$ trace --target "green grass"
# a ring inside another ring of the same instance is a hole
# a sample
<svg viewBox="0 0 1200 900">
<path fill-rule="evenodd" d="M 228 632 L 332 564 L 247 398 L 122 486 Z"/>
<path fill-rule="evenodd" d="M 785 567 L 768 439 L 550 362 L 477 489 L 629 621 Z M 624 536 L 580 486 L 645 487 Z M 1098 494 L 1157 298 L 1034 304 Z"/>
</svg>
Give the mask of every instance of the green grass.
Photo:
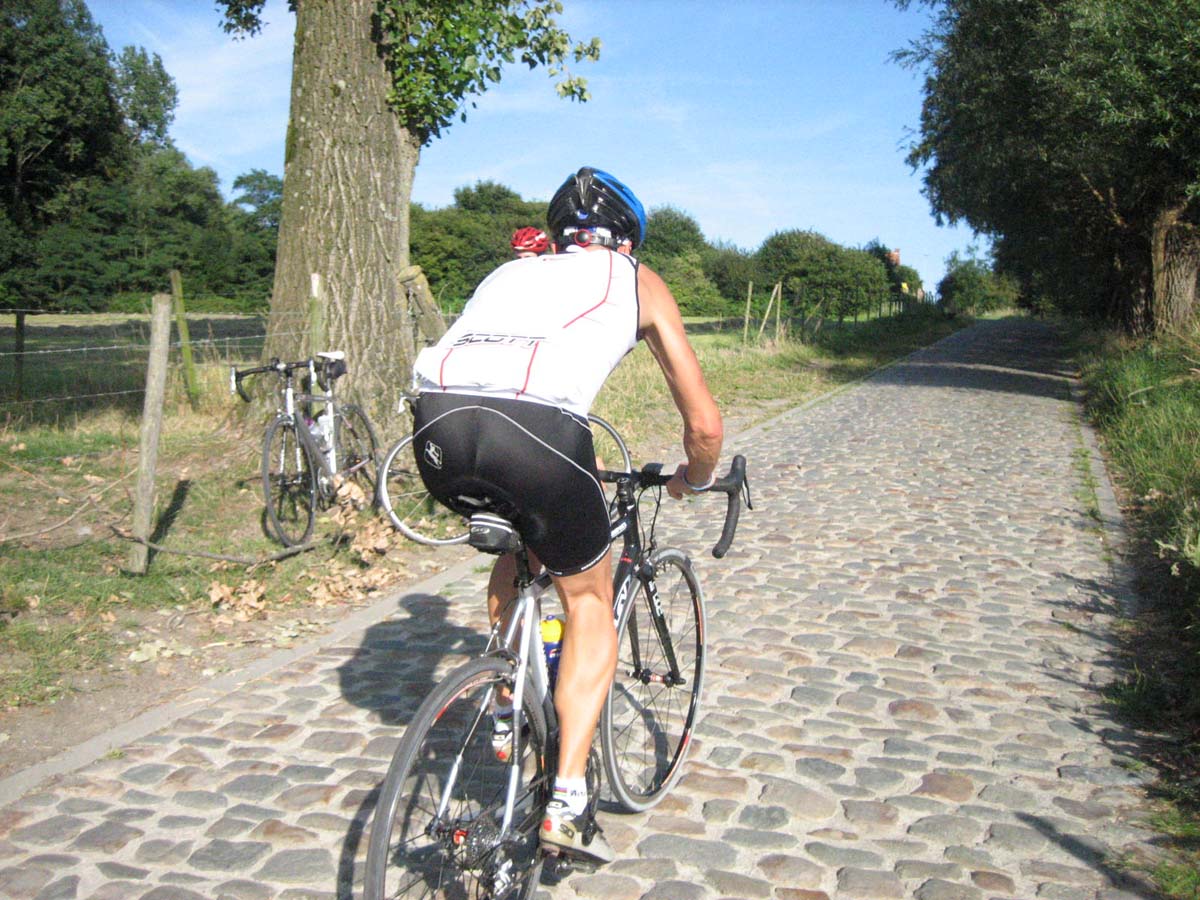
<svg viewBox="0 0 1200 900">
<path fill-rule="evenodd" d="M 1164 558 L 1193 571 L 1200 569 L 1200 375 L 1196 370 L 1200 347 L 1196 340 L 1174 339 L 1158 342 L 1127 343 L 1110 340 L 1086 360 L 1085 369 L 1089 413 L 1105 437 L 1106 446 L 1116 464 L 1140 533 L 1161 549 Z"/>
<path fill-rule="evenodd" d="M 1131 546 L 1142 610 L 1122 631 L 1131 674 L 1105 693 L 1128 722 L 1154 733 L 1170 733 L 1174 741 L 1149 751 L 1161 777 L 1155 789 L 1162 810 L 1151 824 L 1164 835 L 1163 846 L 1172 856 L 1148 872 L 1165 898 L 1200 898 L 1200 808 L 1195 791 L 1200 782 L 1200 542 L 1200 340 L 1196 335 L 1134 341 L 1114 334 L 1093 332 L 1080 334 L 1078 357 L 1086 393 L 1087 413 L 1099 431 L 1131 533 Z"/>
</svg>

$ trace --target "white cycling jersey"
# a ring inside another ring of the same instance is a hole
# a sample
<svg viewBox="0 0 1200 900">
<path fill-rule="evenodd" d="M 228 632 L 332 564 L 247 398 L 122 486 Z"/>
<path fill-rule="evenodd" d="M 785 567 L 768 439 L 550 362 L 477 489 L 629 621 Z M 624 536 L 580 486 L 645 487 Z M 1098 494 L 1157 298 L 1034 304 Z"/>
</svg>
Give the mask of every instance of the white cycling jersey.
<svg viewBox="0 0 1200 900">
<path fill-rule="evenodd" d="M 459 318 L 436 345 L 420 352 L 414 366 L 415 389 L 513 398 L 557 406 L 585 417 L 598 391 L 617 364 L 636 344 L 638 328 L 637 263 L 632 257 L 608 250 L 598 251 L 571 247 L 565 253 L 514 260 L 496 269 L 478 287 Z"/>
</svg>

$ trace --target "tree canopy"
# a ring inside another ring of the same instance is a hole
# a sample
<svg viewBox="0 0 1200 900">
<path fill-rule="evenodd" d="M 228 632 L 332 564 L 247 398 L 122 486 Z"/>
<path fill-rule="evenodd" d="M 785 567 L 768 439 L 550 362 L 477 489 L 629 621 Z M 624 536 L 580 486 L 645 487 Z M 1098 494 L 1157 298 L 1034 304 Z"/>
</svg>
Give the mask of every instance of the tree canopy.
<svg viewBox="0 0 1200 900">
<path fill-rule="evenodd" d="M 1019 278 L 1027 301 L 1111 315 L 1135 330 L 1171 328 L 1192 319 L 1200 255 L 1196 198 L 1200 190 L 1200 87 L 1200 0 L 927 0 L 934 13 L 931 29 L 897 57 L 927 73 L 920 133 L 910 152 L 910 163 L 924 168 L 925 191 L 937 216 L 963 222 L 995 238 L 998 264 Z"/>
<path fill-rule="evenodd" d="M 39 236 L 58 219 L 87 179 L 101 176 L 118 151 L 121 119 L 113 88 L 107 45 L 82 0 L 11 0 L 0 11 L 0 238 L 0 305 L 15 307 L 27 302 L 23 297 L 23 284 L 35 262 Z"/>
<path fill-rule="evenodd" d="M 274 235 L 278 228 L 278 178 L 262 172 L 250 173 L 234 184 L 251 210 L 222 200 L 213 170 L 193 167 L 168 138 L 177 100 L 177 87 L 158 56 L 132 46 L 113 54 L 83 3 L 76 0 L 20 0 L 5 5 L 0 16 L 0 306 L 28 310 L 105 308 L 123 294 L 166 290 L 170 268 L 183 270 L 191 296 L 211 290 L 234 296 L 254 296 L 264 305 L 274 264 Z"/>
</svg>

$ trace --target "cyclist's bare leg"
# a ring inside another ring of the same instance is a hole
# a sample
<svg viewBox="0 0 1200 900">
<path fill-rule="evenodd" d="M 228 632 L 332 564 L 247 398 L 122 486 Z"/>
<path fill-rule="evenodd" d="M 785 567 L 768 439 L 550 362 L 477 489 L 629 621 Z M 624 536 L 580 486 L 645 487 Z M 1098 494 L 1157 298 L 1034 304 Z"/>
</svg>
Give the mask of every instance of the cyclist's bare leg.
<svg viewBox="0 0 1200 900">
<path fill-rule="evenodd" d="M 567 616 L 555 692 L 555 704 L 560 724 L 560 755 L 557 775 L 564 778 L 583 778 L 595 729 L 615 671 L 617 652 L 617 642 L 612 610 L 611 557 L 607 554 L 595 566 L 581 573 L 553 579 Z"/>
</svg>

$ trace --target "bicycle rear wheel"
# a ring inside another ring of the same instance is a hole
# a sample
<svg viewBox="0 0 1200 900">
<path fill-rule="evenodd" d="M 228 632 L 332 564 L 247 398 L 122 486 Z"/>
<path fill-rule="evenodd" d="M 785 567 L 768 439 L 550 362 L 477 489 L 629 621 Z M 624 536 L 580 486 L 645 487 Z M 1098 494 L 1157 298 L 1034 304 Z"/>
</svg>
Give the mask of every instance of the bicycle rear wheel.
<svg viewBox="0 0 1200 900">
<path fill-rule="evenodd" d="M 362 410 L 354 404 L 338 404 L 335 428 L 336 454 L 339 473 L 362 489 L 368 499 L 374 501 L 376 494 L 376 470 L 378 450 L 376 437 L 370 421 Z"/>
<path fill-rule="evenodd" d="M 507 764 L 498 760 L 492 744 L 491 702 L 497 690 L 513 687 L 514 665 L 495 658 L 473 660 L 452 673 L 425 699 L 406 731 L 389 767 L 370 826 L 365 874 L 365 900 L 389 898 L 492 898 L 496 900 L 523 900 L 534 895 L 544 861 L 538 847 L 538 828 L 553 785 L 544 768 L 546 757 L 546 725 L 541 707 L 527 694 L 523 708 L 527 727 L 520 750 Z M 512 765 L 521 766 L 513 815 L 507 836 L 500 834 Z"/>
<path fill-rule="evenodd" d="M 396 528 L 412 541 L 432 545 L 446 545 L 464 543 L 469 535 L 467 521 L 439 504 L 426 489 L 416 465 L 412 443 L 412 438 L 409 434 L 395 444 L 388 453 L 379 471 L 377 494 L 378 505 Z"/>
<path fill-rule="evenodd" d="M 703 594 L 689 560 L 679 549 L 663 549 L 652 555 L 653 578 L 639 585 L 618 622 L 618 658 L 616 675 L 601 715 L 602 752 L 608 781 L 615 799 L 629 811 L 640 812 L 655 806 L 679 776 L 696 717 L 704 674 L 706 622 Z M 662 610 L 661 632 L 654 619 L 655 593 Z M 677 663 L 678 680 L 673 682 L 669 660 L 672 653 Z"/>
<path fill-rule="evenodd" d="M 305 543 L 312 534 L 317 498 L 315 467 L 307 449 L 300 441 L 293 420 L 279 417 L 268 426 L 265 437 L 262 464 L 262 479 L 267 521 L 270 530 L 286 547 Z"/>
</svg>

